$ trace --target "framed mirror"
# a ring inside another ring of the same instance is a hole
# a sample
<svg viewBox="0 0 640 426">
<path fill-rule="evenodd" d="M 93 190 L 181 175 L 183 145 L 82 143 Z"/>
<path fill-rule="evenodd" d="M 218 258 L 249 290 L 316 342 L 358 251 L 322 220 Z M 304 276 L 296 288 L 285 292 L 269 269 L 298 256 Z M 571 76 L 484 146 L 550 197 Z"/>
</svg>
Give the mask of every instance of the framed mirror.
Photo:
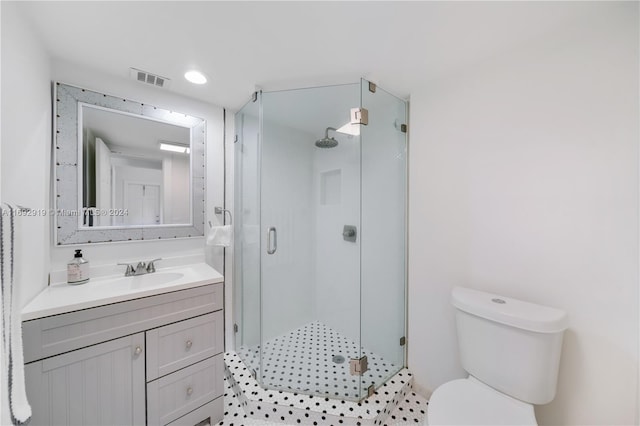
<svg viewBox="0 0 640 426">
<path fill-rule="evenodd" d="M 54 163 L 55 183 L 55 239 L 57 245 L 139 240 L 197 237 L 204 235 L 205 201 L 205 133 L 206 123 L 203 119 L 60 83 L 55 83 Z"/>
</svg>

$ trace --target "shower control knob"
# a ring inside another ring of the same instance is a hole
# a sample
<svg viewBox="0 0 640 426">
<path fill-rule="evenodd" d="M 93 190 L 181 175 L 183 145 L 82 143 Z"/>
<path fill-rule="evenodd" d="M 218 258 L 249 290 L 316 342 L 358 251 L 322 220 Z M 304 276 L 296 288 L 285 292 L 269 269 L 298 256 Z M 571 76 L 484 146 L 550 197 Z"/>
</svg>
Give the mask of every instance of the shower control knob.
<svg viewBox="0 0 640 426">
<path fill-rule="evenodd" d="M 350 242 L 356 242 L 357 236 L 357 230 L 356 226 L 350 225 L 344 225 L 342 235 L 344 240 Z"/>
</svg>

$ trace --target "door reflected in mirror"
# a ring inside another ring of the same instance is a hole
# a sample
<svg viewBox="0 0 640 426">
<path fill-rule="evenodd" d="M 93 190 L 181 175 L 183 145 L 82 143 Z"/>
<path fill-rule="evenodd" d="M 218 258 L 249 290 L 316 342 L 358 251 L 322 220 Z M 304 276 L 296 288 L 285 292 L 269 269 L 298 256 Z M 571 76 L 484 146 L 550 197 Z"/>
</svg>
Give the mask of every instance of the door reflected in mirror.
<svg viewBox="0 0 640 426">
<path fill-rule="evenodd" d="M 191 224 L 191 128 L 161 121 L 157 119 L 127 113 L 87 104 L 80 104 L 80 117 L 82 141 L 80 157 L 79 198 L 83 215 L 81 227 L 118 227 Z"/>
</svg>

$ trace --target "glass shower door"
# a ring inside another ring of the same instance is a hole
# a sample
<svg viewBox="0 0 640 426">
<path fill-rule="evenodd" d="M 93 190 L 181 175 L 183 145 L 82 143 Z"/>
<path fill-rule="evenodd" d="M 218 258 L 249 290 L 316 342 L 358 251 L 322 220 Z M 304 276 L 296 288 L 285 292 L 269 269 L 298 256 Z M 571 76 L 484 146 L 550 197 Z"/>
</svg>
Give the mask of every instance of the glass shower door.
<svg viewBox="0 0 640 426">
<path fill-rule="evenodd" d="M 362 79 L 361 83 L 284 91 L 259 93 L 236 114 L 235 175 L 235 296 L 236 350 L 263 388 L 358 401 L 398 372 L 405 365 L 405 276 L 406 148 L 407 107 L 405 102 Z M 358 119 L 368 116 L 368 123 L 357 124 Z"/>
<path fill-rule="evenodd" d="M 405 300 L 406 278 L 405 254 L 406 240 L 405 221 L 407 157 L 407 103 L 362 79 L 361 84 L 362 105 L 368 112 L 368 124 L 361 126 L 362 152 L 362 190 L 361 293 L 361 330 L 363 353 L 369 357 L 369 371 L 363 376 L 362 389 L 364 396 L 366 388 L 373 384 L 377 389 L 404 366 L 405 354 Z"/>
<path fill-rule="evenodd" d="M 360 136 L 337 131 L 349 122 L 350 109 L 359 106 L 359 84 L 346 85 L 263 93 L 262 102 L 261 175 L 261 238 L 262 322 L 261 357 L 262 386 L 273 389 L 356 400 L 360 397 L 360 376 L 350 374 L 350 360 L 360 358 Z"/>
<path fill-rule="evenodd" d="M 260 235 L 259 228 L 260 214 L 259 138 L 260 134 L 259 109 L 261 93 L 257 93 L 235 116 L 235 125 L 237 140 L 234 145 L 235 164 L 234 185 L 236 189 L 234 201 L 235 222 L 234 237 L 234 290 L 235 344 L 236 350 L 249 369 L 254 372 L 259 380 L 261 314 L 260 301 Z"/>
</svg>

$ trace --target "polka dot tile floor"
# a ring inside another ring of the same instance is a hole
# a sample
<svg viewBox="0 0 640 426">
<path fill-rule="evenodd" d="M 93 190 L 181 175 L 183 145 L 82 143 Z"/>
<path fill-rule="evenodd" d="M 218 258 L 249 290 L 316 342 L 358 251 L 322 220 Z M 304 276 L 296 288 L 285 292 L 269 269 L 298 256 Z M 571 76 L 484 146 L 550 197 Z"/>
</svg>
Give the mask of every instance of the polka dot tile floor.
<svg viewBox="0 0 640 426">
<path fill-rule="evenodd" d="M 233 396 L 250 418 L 289 424 L 328 425 L 350 425 L 354 426 L 381 425 L 393 420 L 390 416 L 406 398 L 410 394 L 413 381 L 412 375 L 407 369 L 403 369 L 376 390 L 373 395 L 359 402 L 276 390 L 265 389 L 260 386 L 237 353 L 225 353 L 225 375 Z"/>
<path fill-rule="evenodd" d="M 267 388 L 357 401 L 366 396 L 368 386 L 372 384 L 378 388 L 403 367 L 386 361 L 376 354 L 363 348 L 361 353 L 357 344 L 340 333 L 320 322 L 312 322 L 281 336 L 270 340 L 264 345 L 263 356 L 263 364 L 264 372 L 260 373 L 259 347 L 241 347 L 238 352 L 249 368 L 255 371 L 257 376 L 262 378 L 262 385 Z M 351 376 L 349 369 L 349 359 L 367 356 L 369 370 L 363 376 Z"/>
<path fill-rule="evenodd" d="M 243 404 L 233 390 L 229 380 L 225 377 L 224 410 L 224 419 L 215 426 L 263 426 L 270 425 L 275 426 L 307 424 L 314 424 L 312 421 L 298 423 L 295 419 L 287 417 L 288 411 L 279 418 L 273 418 L 276 416 L 271 416 L 271 420 L 267 418 L 253 418 L 247 415 L 243 408 Z M 423 424 L 426 415 L 427 405 L 427 400 L 413 392 L 409 392 L 400 403 L 390 414 L 382 425 L 387 426 L 396 426 L 419 425 Z M 324 426 L 333 426 L 335 423 L 327 422 L 319 422 L 317 420 L 315 424 Z M 337 421 L 335 425 L 341 425 Z"/>
</svg>

